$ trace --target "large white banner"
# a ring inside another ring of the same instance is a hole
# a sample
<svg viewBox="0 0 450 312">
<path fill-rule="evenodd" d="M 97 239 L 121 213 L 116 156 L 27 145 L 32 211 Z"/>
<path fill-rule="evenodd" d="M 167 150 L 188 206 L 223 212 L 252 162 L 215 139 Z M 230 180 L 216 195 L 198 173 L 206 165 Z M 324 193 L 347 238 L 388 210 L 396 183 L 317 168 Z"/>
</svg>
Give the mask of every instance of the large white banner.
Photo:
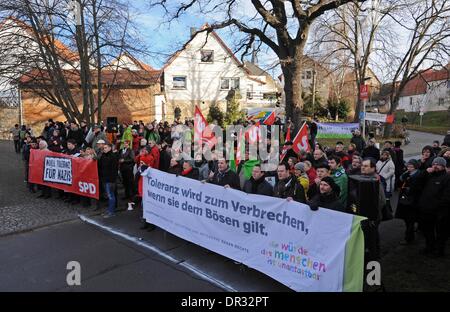
<svg viewBox="0 0 450 312">
<path fill-rule="evenodd" d="M 311 211 L 308 206 L 296 202 L 260 195 L 251 195 L 243 192 L 169 174 L 153 169 L 148 169 L 145 173 L 143 202 L 145 219 L 171 233 L 264 273 L 297 291 L 359 291 L 362 286 L 362 266 L 363 248 L 359 223 L 356 228 L 353 215 L 321 208 L 317 211 Z"/>
</svg>

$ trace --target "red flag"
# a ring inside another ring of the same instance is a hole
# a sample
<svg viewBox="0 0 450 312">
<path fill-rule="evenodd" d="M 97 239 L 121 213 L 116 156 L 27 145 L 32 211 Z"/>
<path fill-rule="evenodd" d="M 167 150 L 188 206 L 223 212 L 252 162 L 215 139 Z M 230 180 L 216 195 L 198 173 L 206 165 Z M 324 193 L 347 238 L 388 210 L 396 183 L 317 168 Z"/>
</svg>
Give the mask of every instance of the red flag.
<svg viewBox="0 0 450 312">
<path fill-rule="evenodd" d="M 289 126 L 287 132 L 286 136 L 285 141 L 286 142 L 291 140 L 291 132 L 290 132 L 291 130 Z"/>
<path fill-rule="evenodd" d="M 206 120 L 202 114 L 198 106 L 195 106 L 194 125 L 194 139 L 196 140 L 200 140 L 201 144 L 201 145 L 206 144 L 211 148 L 217 143 L 217 139 L 215 138 L 214 134 L 211 130 Z"/>
<path fill-rule="evenodd" d="M 268 117 L 263 121 L 263 124 L 268 125 L 269 125 L 269 126 L 274 124 L 276 117 L 275 111 L 272 111 L 272 113 L 270 113 Z"/>
<path fill-rule="evenodd" d="M 311 150 L 308 139 L 308 127 L 305 122 L 295 137 L 293 141 L 293 149 L 296 153 L 300 154 L 300 151 L 305 150 L 303 151 L 310 152 Z"/>
<path fill-rule="evenodd" d="M 393 123 L 394 121 L 394 115 L 390 114 L 392 115 L 387 115 L 386 119 L 386 123 Z"/>
</svg>

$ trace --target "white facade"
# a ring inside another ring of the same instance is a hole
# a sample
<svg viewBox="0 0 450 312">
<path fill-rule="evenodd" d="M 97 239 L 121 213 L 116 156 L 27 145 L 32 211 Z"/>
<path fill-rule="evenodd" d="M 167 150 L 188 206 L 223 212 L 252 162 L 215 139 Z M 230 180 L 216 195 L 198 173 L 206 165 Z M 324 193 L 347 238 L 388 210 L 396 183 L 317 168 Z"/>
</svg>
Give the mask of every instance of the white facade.
<svg viewBox="0 0 450 312">
<path fill-rule="evenodd" d="M 405 112 L 419 112 L 422 107 L 424 107 L 425 103 L 426 94 L 418 94 L 420 95 L 415 95 L 403 96 L 399 98 L 399 102 L 398 107 L 397 109 L 401 110 L 405 110 Z"/>
<path fill-rule="evenodd" d="M 169 113 L 178 105 L 181 109 L 184 116 L 193 117 L 195 105 L 199 105 L 202 110 L 204 110 L 215 102 L 219 103 L 224 110 L 226 108 L 225 104 L 227 95 L 232 88 L 239 89 L 243 100 L 247 90 L 247 76 L 245 70 L 241 66 L 211 32 L 207 37 L 206 31 L 198 34 L 187 43 L 184 49 L 178 52 L 164 68 L 163 81 L 166 103 L 169 106 L 167 112 Z"/>
<path fill-rule="evenodd" d="M 252 75 L 235 56 L 215 32 L 210 33 L 200 32 L 193 38 L 178 52 L 170 59 L 163 69 L 163 80 L 162 84 L 165 95 L 165 108 L 166 116 L 171 116 L 176 106 L 180 107 L 185 117 L 193 117 L 196 104 L 206 113 L 212 103 L 218 103 L 222 110 L 226 112 L 226 97 L 232 89 L 239 90 L 240 96 L 241 109 L 260 107 L 273 107 L 276 103 L 276 99 L 270 98 L 270 93 L 274 94 L 278 91 L 273 79 L 267 77 L 267 73 Z"/>
<path fill-rule="evenodd" d="M 425 111 L 447 111 L 450 107 L 450 82 L 446 80 L 439 80 L 437 81 L 433 81 L 429 83 L 429 87 L 427 89 L 427 94 L 428 100 L 425 106 Z"/>
<path fill-rule="evenodd" d="M 427 90 L 425 94 L 412 95 L 400 97 L 398 109 L 403 109 L 407 112 L 419 112 L 422 110 L 423 112 L 432 111 L 445 111 L 449 109 L 450 105 L 450 92 L 449 83 L 445 80 L 440 80 L 436 81 L 429 81 L 427 86 Z"/>
</svg>

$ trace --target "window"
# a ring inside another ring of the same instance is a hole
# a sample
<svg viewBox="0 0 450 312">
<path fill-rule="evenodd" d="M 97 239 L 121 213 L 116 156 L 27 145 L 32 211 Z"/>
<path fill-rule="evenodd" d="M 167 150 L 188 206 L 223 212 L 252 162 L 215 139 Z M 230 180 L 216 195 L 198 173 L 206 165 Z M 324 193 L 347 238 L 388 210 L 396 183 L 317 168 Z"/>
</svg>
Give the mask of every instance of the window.
<svg viewBox="0 0 450 312">
<path fill-rule="evenodd" d="M 173 79 L 173 89 L 186 89 L 186 76 L 174 76 Z"/>
<path fill-rule="evenodd" d="M 201 62 L 206 63 L 212 63 L 214 60 L 214 51 L 212 50 L 201 50 Z"/>
<path fill-rule="evenodd" d="M 305 79 L 307 80 L 311 80 L 312 78 L 312 71 L 310 70 L 305 70 L 307 71 L 302 71 L 302 75 L 301 77 L 304 81 Z"/>
<path fill-rule="evenodd" d="M 439 106 L 443 106 L 444 104 L 444 98 L 439 98 L 438 100 L 438 104 Z"/>
<path fill-rule="evenodd" d="M 223 90 L 238 89 L 240 88 L 240 78 L 221 78 L 220 88 Z"/>
<path fill-rule="evenodd" d="M 306 79 L 308 80 L 312 79 L 312 72 L 309 70 L 307 70 L 306 73 Z"/>
<path fill-rule="evenodd" d="M 413 97 L 410 97 L 410 105 L 412 108 L 413 104 Z"/>
</svg>

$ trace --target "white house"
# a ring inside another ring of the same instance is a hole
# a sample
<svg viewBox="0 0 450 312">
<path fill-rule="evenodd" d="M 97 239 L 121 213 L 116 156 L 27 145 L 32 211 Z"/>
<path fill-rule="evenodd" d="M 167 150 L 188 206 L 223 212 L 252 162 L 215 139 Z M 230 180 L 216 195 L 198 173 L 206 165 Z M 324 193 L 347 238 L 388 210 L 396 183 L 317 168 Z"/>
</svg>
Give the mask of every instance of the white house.
<svg viewBox="0 0 450 312">
<path fill-rule="evenodd" d="M 275 84 L 269 83 L 269 79 L 264 71 L 254 72 L 255 66 L 250 69 L 242 64 L 215 31 L 209 32 L 204 31 L 194 34 L 179 51 L 172 55 L 162 69 L 163 73 L 161 85 L 165 95 L 164 107 L 160 109 L 164 114 L 165 119 L 172 119 L 176 107 L 180 107 L 183 117 L 192 117 L 197 104 L 205 115 L 211 104 L 216 103 L 225 111 L 226 107 L 226 98 L 231 89 L 238 89 L 241 96 L 241 109 L 272 104 L 269 94 L 275 94 L 279 91 Z"/>
<path fill-rule="evenodd" d="M 448 64 L 446 67 L 440 70 L 428 70 L 421 73 L 416 77 L 407 83 L 407 84 L 402 92 L 399 102 L 398 109 L 402 109 L 407 112 L 432 111 L 447 111 L 450 107 L 450 78 L 449 73 L 450 67 Z"/>
</svg>

